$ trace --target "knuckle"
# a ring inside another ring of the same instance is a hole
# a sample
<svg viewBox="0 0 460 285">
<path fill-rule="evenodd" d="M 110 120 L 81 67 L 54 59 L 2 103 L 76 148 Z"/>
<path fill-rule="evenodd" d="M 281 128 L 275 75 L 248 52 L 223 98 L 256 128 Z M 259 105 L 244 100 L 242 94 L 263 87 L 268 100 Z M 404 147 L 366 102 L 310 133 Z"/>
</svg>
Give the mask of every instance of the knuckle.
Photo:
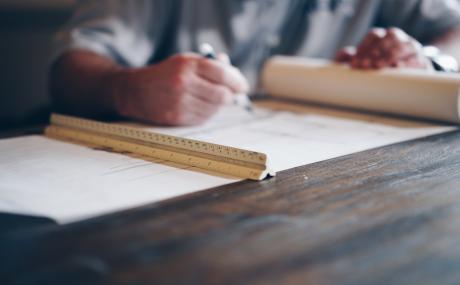
<svg viewBox="0 0 460 285">
<path fill-rule="evenodd" d="M 176 94 L 177 92 L 179 95 L 183 93 L 187 90 L 188 80 L 187 76 L 185 73 L 181 72 L 177 72 L 175 73 L 174 73 L 171 79 L 172 82 L 171 83 Z"/>
<path fill-rule="evenodd" d="M 381 38 L 385 36 L 387 32 L 384 28 L 372 28 L 368 34 L 368 36 L 375 38 Z"/>
<path fill-rule="evenodd" d="M 188 56 L 183 54 L 177 54 L 172 57 L 173 61 L 178 65 L 185 64 L 188 62 Z"/>
<path fill-rule="evenodd" d="M 224 67 L 219 67 L 221 68 L 216 68 L 214 75 L 216 79 L 216 81 L 221 82 L 225 82 L 226 80 L 226 71 Z"/>
<path fill-rule="evenodd" d="M 397 27 L 391 27 L 387 29 L 387 32 L 390 34 L 397 34 L 401 33 L 405 34 L 405 32 L 401 29 Z"/>
<path fill-rule="evenodd" d="M 188 72 L 191 68 L 193 63 L 193 59 L 188 55 L 180 54 L 173 57 L 173 62 L 175 69 L 176 72 L 180 73 L 184 73 Z"/>
</svg>

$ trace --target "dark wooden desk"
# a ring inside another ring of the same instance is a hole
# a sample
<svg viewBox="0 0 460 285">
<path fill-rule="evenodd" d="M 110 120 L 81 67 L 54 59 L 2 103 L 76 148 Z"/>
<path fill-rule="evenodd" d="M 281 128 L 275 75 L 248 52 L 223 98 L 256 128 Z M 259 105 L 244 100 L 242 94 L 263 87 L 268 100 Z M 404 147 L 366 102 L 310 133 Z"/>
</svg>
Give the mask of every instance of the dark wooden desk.
<svg viewBox="0 0 460 285">
<path fill-rule="evenodd" d="M 460 131 L 445 134 L 359 153 L 282 172 L 272 179 L 260 182 L 246 181 L 131 210 L 65 226 L 48 224 L 11 232 L 2 236 L 1 260 L 2 284 L 272 284 L 460 284 Z"/>
</svg>

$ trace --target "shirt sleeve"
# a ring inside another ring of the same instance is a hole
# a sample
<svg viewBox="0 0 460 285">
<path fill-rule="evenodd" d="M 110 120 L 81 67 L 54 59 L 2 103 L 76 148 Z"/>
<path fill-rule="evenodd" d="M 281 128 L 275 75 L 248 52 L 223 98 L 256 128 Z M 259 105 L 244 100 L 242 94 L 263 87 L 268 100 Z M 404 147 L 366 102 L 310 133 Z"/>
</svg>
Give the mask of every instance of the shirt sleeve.
<svg viewBox="0 0 460 285">
<path fill-rule="evenodd" d="M 421 42 L 425 44 L 446 32 L 453 27 L 460 27 L 460 1 L 455 0 L 382 0 L 376 24 L 377 26 L 386 27 L 394 26 L 402 29 Z"/>
<path fill-rule="evenodd" d="M 78 3 L 74 13 L 68 24 L 57 33 L 55 40 L 55 44 L 54 60 L 67 51 L 78 49 L 91 51 L 110 58 L 122 65 L 135 67 L 145 65 L 153 52 L 154 48 L 154 42 L 149 37 L 152 15 L 152 1 L 132 0 L 128 1 L 120 0 L 81 0 Z"/>
</svg>

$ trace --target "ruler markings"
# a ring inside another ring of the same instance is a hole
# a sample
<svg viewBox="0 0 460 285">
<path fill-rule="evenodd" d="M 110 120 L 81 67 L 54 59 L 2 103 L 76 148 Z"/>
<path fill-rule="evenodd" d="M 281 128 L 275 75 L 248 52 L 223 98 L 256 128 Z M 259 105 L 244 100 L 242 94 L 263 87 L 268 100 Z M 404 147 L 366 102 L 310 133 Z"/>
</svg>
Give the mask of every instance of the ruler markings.
<svg viewBox="0 0 460 285">
<path fill-rule="evenodd" d="M 265 178 L 268 174 L 272 175 L 267 166 L 267 159 L 266 154 L 206 142 L 145 131 L 125 126 L 100 122 L 68 116 L 53 114 L 51 118 L 51 124 L 45 131 L 46 135 L 54 138 L 81 141 L 95 145 L 108 147 L 117 151 L 123 151 L 169 161 L 210 171 L 238 177 L 259 180 Z"/>
<path fill-rule="evenodd" d="M 64 127 L 71 127 L 88 131 L 92 131 L 98 133 L 110 134 L 128 138 L 139 139 L 144 142 L 152 142 L 167 145 L 171 145 L 175 144 L 177 147 L 189 150 L 203 152 L 210 154 L 215 154 L 221 156 L 222 154 L 226 157 L 258 164 L 265 164 L 267 159 L 265 154 L 257 152 L 211 143 L 185 138 L 178 137 L 141 130 L 132 127 L 115 124 L 104 123 L 91 120 L 55 114 L 53 114 L 51 118 L 51 123 L 54 125 L 60 125 Z"/>
</svg>

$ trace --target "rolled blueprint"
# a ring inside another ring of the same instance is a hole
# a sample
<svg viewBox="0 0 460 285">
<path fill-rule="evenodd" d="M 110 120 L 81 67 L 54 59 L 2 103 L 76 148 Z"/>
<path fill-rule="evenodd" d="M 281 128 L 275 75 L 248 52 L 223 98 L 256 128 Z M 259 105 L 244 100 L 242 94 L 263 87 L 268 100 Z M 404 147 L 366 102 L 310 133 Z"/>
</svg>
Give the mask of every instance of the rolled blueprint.
<svg viewBox="0 0 460 285">
<path fill-rule="evenodd" d="M 305 101 L 371 111 L 456 123 L 460 123 L 459 106 L 460 75 L 456 74 L 431 71 L 403 69 L 399 70 L 389 69 L 378 71 L 365 71 L 353 70 L 344 65 L 331 63 L 330 61 L 297 57 L 275 56 L 268 61 L 263 70 L 262 77 L 262 85 L 264 90 L 273 97 L 282 97 Z"/>
</svg>

